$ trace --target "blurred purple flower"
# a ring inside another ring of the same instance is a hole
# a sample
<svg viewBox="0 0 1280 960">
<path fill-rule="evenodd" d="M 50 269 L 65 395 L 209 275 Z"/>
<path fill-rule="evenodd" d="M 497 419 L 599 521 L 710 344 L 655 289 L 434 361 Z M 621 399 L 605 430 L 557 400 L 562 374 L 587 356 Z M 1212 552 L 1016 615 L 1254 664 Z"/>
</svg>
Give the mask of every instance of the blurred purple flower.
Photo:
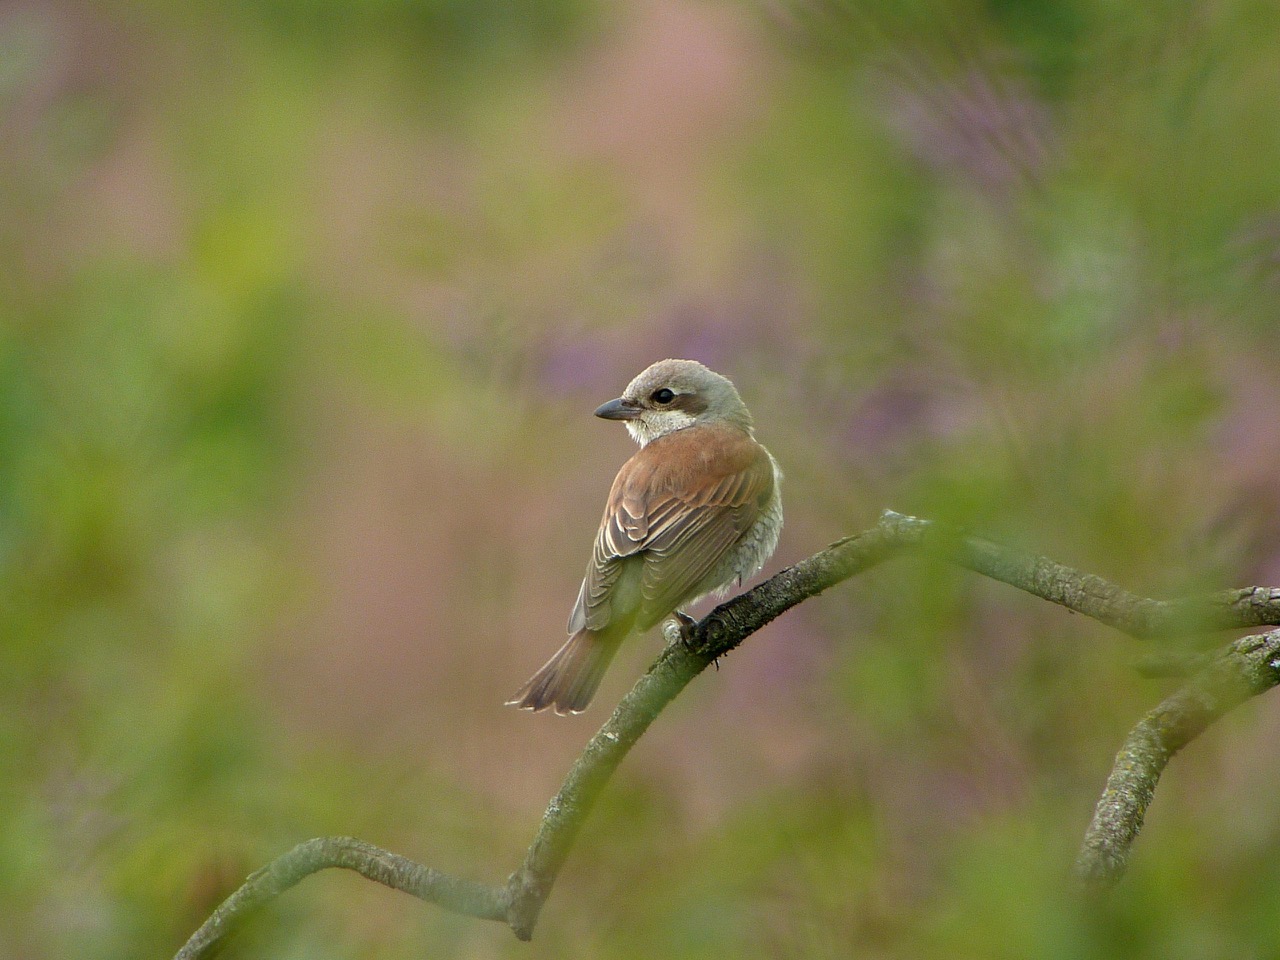
<svg viewBox="0 0 1280 960">
<path fill-rule="evenodd" d="M 1003 76 L 994 68 L 970 68 L 950 79 L 926 75 L 926 69 L 907 69 L 896 74 L 882 74 L 887 118 L 915 156 L 932 169 L 966 178 L 994 199 L 1003 199 L 1017 187 L 1037 182 L 1053 154 L 1050 114 L 1019 79 Z"/>
</svg>

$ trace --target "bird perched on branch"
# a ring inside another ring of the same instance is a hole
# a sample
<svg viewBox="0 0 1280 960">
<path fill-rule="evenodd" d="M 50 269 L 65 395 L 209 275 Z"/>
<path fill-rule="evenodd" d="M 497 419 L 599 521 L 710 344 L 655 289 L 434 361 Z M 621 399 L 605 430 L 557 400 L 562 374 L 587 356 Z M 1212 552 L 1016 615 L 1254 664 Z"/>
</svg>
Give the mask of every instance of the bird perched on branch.
<svg viewBox="0 0 1280 960">
<path fill-rule="evenodd" d="M 695 361 L 670 359 L 655 363 L 637 376 L 619 397 L 597 408 L 595 416 L 623 422 L 641 449 L 623 465 L 612 486 L 586 574 L 568 624 L 569 639 L 508 703 L 535 712 L 551 706 L 559 715 L 585 710 L 622 641 L 632 632 L 643 632 L 668 617 L 687 619 L 678 609 L 710 594 L 719 594 L 757 572 L 776 548 L 782 525 L 779 468 L 769 451 L 755 440 L 751 415 L 731 381 Z"/>
</svg>

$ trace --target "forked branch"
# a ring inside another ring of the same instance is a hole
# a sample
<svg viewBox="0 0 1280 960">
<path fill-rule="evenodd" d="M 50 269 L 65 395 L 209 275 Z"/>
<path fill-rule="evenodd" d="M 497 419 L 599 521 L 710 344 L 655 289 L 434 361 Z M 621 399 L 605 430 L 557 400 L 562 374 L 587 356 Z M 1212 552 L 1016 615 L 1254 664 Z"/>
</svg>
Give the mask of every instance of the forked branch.
<svg viewBox="0 0 1280 960">
<path fill-rule="evenodd" d="M 177 960 L 209 958 L 248 915 L 311 874 L 333 866 L 354 870 L 367 878 L 458 913 L 507 923 L 519 939 L 528 940 L 579 830 L 612 773 L 655 718 L 705 668 L 789 608 L 905 550 L 928 546 L 958 565 L 1071 609 L 1136 637 L 1172 636 L 1280 623 L 1280 589 L 1247 588 L 1189 600 L 1159 601 L 1136 596 L 1098 577 L 980 539 L 960 536 L 931 522 L 887 511 L 869 531 L 837 542 L 713 610 L 693 628 L 687 642 L 669 645 L 587 744 L 548 806 L 521 866 L 500 886 L 456 878 L 349 837 L 309 839 L 255 873 L 213 913 L 177 954 Z M 1146 716 L 1125 742 L 1076 864 L 1081 877 L 1093 884 L 1113 884 L 1122 874 L 1158 778 L 1172 755 L 1232 707 L 1280 682 L 1280 630 L 1233 643 L 1186 686 Z"/>
</svg>

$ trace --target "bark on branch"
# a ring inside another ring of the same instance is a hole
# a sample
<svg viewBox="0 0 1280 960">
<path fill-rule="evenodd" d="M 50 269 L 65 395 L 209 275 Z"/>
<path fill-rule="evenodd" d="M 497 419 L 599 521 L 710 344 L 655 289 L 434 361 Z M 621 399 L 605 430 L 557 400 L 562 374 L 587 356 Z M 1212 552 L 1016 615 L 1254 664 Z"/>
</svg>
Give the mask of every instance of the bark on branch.
<svg viewBox="0 0 1280 960">
<path fill-rule="evenodd" d="M 1263 634 L 1245 637 L 1228 645 L 1185 685 L 1145 715 L 1132 730 L 1120 750 L 1090 824 L 1076 863 L 1076 874 L 1087 887 L 1103 891 L 1118 882 L 1126 868 L 1133 843 L 1140 829 L 1160 776 L 1173 756 L 1222 716 L 1246 700 L 1280 684 L 1280 629 Z"/>
<path fill-rule="evenodd" d="M 840 541 L 714 609 L 692 629 L 688 642 L 669 645 L 588 743 L 549 804 L 521 865 L 504 884 L 494 885 L 453 877 L 350 837 L 321 837 L 304 842 L 250 876 L 193 935 L 177 954 L 177 960 L 210 958 L 247 916 L 308 876 L 330 867 L 344 868 L 457 913 L 506 923 L 522 941 L 531 937 L 539 915 L 585 819 L 614 770 L 667 704 L 710 664 L 791 607 L 903 551 L 928 546 L 963 567 L 1088 616 L 1136 637 L 1170 636 L 1280 623 L 1280 588 L 1245 588 L 1194 599 L 1161 601 L 1136 596 L 1107 581 L 1049 560 L 958 534 L 927 521 L 887 511 L 873 528 Z M 1233 643 L 1184 688 L 1143 718 L 1125 743 L 1091 825 L 1076 866 L 1080 876 L 1093 885 L 1114 883 L 1121 875 L 1160 774 L 1173 754 L 1234 706 L 1280 682 L 1280 630 Z"/>
</svg>

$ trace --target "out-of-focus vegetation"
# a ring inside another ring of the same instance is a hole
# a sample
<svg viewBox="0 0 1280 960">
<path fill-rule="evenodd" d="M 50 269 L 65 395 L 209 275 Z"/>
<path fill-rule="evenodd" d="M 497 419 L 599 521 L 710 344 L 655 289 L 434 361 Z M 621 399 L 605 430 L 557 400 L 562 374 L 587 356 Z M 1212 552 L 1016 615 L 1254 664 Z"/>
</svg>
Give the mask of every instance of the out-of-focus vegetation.
<svg viewBox="0 0 1280 960">
<path fill-rule="evenodd" d="M 167 956 L 247 872 L 309 835 L 350 833 L 454 872 L 496 882 L 512 869 L 572 755 L 657 648 L 653 638 L 624 653 L 593 712 L 577 721 L 519 714 L 500 704 L 558 643 L 606 489 L 629 441 L 588 414 L 654 358 L 692 355 L 735 378 L 787 475 L 788 526 L 772 570 L 869 524 L 883 506 L 953 521 L 1155 594 L 1280 581 L 1280 8 L 1268 2 L 1118 4 L 1090 0 L 819 3 L 368 2 L 21 3 L 0 7 L 0 903 L 0 958 Z M 1280 715 L 1273 695 L 1247 705 L 1175 761 L 1157 795 L 1130 874 L 1110 905 L 1084 911 L 1063 892 L 1072 855 L 1123 732 L 1169 688 L 1129 669 L 1144 648 L 1059 609 L 935 564 L 903 560 L 803 605 L 695 684 L 630 757 L 579 841 L 532 945 L 346 876 L 313 878 L 254 922 L 228 957 L 1248 957 L 1280 950 Z"/>
</svg>

